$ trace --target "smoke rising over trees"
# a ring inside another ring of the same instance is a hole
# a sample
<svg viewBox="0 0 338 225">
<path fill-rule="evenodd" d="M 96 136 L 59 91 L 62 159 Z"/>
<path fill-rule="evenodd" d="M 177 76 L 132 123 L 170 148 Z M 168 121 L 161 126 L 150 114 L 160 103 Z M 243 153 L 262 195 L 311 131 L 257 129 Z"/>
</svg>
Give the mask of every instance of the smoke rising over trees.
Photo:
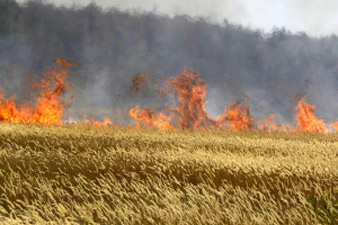
<svg viewBox="0 0 338 225">
<path fill-rule="evenodd" d="M 18 101 L 28 98 L 32 95 L 28 81 L 41 78 L 44 70 L 49 69 L 56 57 L 63 57 L 77 64 L 70 74 L 70 81 L 75 87 L 75 96 L 66 116 L 81 118 L 84 114 L 102 119 L 104 115 L 111 116 L 115 108 L 126 110 L 129 105 L 134 106 L 136 102 L 149 106 L 154 106 L 156 100 L 148 83 L 140 88 L 140 92 L 133 96 L 129 94 L 132 78 L 139 73 L 149 75 L 153 81 L 159 78 L 166 80 L 178 74 L 184 65 L 198 72 L 207 83 L 207 110 L 212 117 L 222 112 L 225 105 L 229 105 L 234 99 L 242 99 L 248 97 L 248 104 L 254 117 L 265 117 L 273 112 L 279 120 L 293 121 L 294 96 L 308 95 L 308 101 L 317 106 L 317 116 L 329 121 L 337 119 L 338 102 L 338 37 L 334 35 L 321 38 L 313 38 L 303 33 L 293 34 L 284 29 L 277 29 L 269 33 L 242 27 L 225 22 L 221 24 L 213 24 L 202 18 L 192 18 L 185 16 L 168 17 L 151 13 L 125 12 L 114 9 L 102 9 L 93 4 L 83 8 L 62 8 L 32 0 L 20 6 L 13 0 L 0 0 L 0 85 L 7 97 L 16 93 Z M 161 104 L 171 103 L 169 96 Z"/>
</svg>

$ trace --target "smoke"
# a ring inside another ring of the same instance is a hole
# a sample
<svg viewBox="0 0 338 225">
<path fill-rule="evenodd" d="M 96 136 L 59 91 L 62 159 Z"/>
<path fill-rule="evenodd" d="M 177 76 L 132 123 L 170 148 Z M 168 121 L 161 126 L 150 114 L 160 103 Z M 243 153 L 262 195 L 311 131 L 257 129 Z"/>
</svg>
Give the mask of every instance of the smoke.
<svg viewBox="0 0 338 225">
<path fill-rule="evenodd" d="M 193 18 L 186 16 L 178 16 L 171 18 L 150 13 L 127 13 L 114 8 L 104 10 L 93 4 L 80 8 L 71 8 L 59 7 L 34 1 L 19 5 L 13 0 L 0 0 L 0 85 L 7 96 L 16 94 L 19 102 L 32 97 L 28 80 L 41 78 L 45 69 L 53 68 L 53 61 L 58 57 L 63 57 L 77 64 L 70 74 L 69 82 L 75 87 L 71 106 L 66 110 L 65 119 L 70 116 L 75 119 L 81 119 L 85 115 L 99 119 L 108 116 L 113 119 L 117 108 L 123 113 L 119 121 L 124 122 L 128 119 L 126 113 L 130 107 L 134 107 L 138 102 L 143 107 L 165 108 L 172 103 L 172 96 L 158 100 L 148 83 L 141 86 L 138 92 L 131 96 L 130 90 L 133 77 L 138 73 L 147 74 L 152 82 L 160 78 L 164 81 L 178 74 L 184 65 L 198 72 L 207 83 L 207 110 L 212 118 L 224 111 L 224 107 L 236 100 L 246 99 L 252 115 L 258 119 L 274 113 L 277 121 L 283 120 L 292 122 L 295 103 L 293 97 L 307 95 L 310 103 L 316 105 L 318 117 L 328 121 L 337 119 L 338 103 L 335 99 L 338 93 L 338 39 L 335 35 L 319 38 L 314 38 L 304 33 L 291 33 L 284 29 L 276 29 L 269 34 L 225 22 L 221 24 L 213 24 L 202 18 Z"/>
</svg>

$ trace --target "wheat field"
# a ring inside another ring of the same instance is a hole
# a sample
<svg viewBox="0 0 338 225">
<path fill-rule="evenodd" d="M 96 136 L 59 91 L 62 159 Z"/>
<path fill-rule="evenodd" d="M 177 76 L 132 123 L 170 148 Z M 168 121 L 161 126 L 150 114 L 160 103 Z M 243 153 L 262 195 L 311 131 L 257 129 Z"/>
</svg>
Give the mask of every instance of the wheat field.
<svg viewBox="0 0 338 225">
<path fill-rule="evenodd" d="M 96 128 L 92 126 L 80 125 L 45 126 L 33 124 L 20 124 L 0 123 L 0 224 L 7 224 L 338 224 L 338 134 L 287 133 L 279 132 L 271 133 L 251 131 L 234 132 L 227 130 L 176 130 L 165 132 L 154 129 L 138 129 L 119 127 Z"/>
</svg>

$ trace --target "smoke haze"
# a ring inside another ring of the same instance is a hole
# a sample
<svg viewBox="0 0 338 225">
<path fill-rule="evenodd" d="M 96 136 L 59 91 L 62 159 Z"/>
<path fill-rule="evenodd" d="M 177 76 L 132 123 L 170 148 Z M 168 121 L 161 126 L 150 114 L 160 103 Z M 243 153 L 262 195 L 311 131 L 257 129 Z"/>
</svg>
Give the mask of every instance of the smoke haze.
<svg viewBox="0 0 338 225">
<path fill-rule="evenodd" d="M 158 14 L 164 14 L 173 17 L 180 15 L 187 15 L 193 17 L 203 17 L 215 23 L 223 23 L 224 19 L 234 24 L 238 24 L 255 29 L 261 29 L 267 32 L 276 27 L 284 27 L 293 32 L 305 32 L 309 34 L 318 36 L 325 35 L 337 34 L 338 30 L 338 5 L 336 0 L 306 1 L 308 0 L 254 0 L 238 0 L 234 1 L 228 0 L 160 0 L 148 0 L 144 1 L 134 0 L 40 0 L 46 2 L 50 2 L 59 6 L 74 7 L 82 7 L 94 2 L 105 9 L 113 7 L 123 10 L 143 12 L 154 12 Z M 27 0 L 17 0 L 22 3 Z"/>
<path fill-rule="evenodd" d="M 137 102 L 144 106 L 164 108 L 173 102 L 173 96 L 168 96 L 159 102 L 153 92 L 150 83 L 144 84 L 134 96 L 130 95 L 131 82 L 134 76 L 139 73 L 147 75 L 154 83 L 159 77 L 164 81 L 178 74 L 184 65 L 198 72 L 203 79 L 207 81 L 207 110 L 212 118 L 224 111 L 224 107 L 234 100 L 248 98 L 247 102 L 254 117 L 261 118 L 273 113 L 278 120 L 293 121 L 293 109 L 296 103 L 294 96 L 308 95 L 308 101 L 317 106 L 317 115 L 328 122 L 337 119 L 338 103 L 336 99 L 338 92 L 338 37 L 334 35 L 314 38 L 304 33 L 292 33 L 284 29 L 276 29 L 269 33 L 242 27 L 226 21 L 222 23 L 214 23 L 202 18 L 192 18 L 188 16 L 167 16 L 150 13 L 128 13 L 115 8 L 103 9 L 93 4 L 80 8 L 59 7 L 34 1 L 19 5 L 14 0 L 0 0 L 0 85 L 7 97 L 16 93 L 18 102 L 31 97 L 29 81 L 41 78 L 44 70 L 52 68 L 54 60 L 59 56 L 78 64 L 71 72 L 69 80 L 74 87 L 74 98 L 70 107 L 66 112 L 65 119 L 70 116 L 80 120 L 84 114 L 101 120 L 105 115 L 114 118 L 117 108 L 125 114 L 129 106 L 134 107 Z M 121 118 L 122 123 L 128 118 Z"/>
</svg>

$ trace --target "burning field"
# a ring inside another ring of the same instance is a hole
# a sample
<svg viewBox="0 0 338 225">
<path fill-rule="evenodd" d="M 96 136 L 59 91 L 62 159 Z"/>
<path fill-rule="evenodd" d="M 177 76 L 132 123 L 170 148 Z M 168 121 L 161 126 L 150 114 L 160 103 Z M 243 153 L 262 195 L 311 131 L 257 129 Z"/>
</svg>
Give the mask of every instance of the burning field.
<svg viewBox="0 0 338 225">
<path fill-rule="evenodd" d="M 260 30 L 231 22 L 226 19 L 216 23 L 210 17 L 175 14 L 183 7 L 176 7 L 174 16 L 153 12 L 123 9 L 123 3 L 134 5 L 132 1 L 90 1 L 115 4 L 117 8 L 92 4 L 84 6 L 62 6 L 47 0 L 0 0 L 0 224 L 214 224 L 323 224 L 338 225 L 338 62 L 338 38 L 336 34 L 315 37 L 303 32 L 295 33 L 283 28 Z M 259 11 L 276 4 L 276 10 L 271 11 L 270 17 L 302 27 L 302 19 L 313 20 L 313 27 L 333 30 L 336 19 L 329 4 L 321 4 L 324 8 L 299 5 L 299 12 L 281 10 L 284 0 L 259 6 Z M 214 16 L 224 11 L 214 3 L 200 6 Z M 189 13 L 199 12 L 193 4 L 184 3 Z M 167 3 L 180 5 L 182 1 L 159 1 L 159 9 Z M 235 17 L 248 17 L 247 9 L 235 12 Z M 314 16 L 302 16 L 305 9 L 313 9 Z M 242 5 L 231 1 L 220 1 L 228 5 Z M 264 3 L 246 4 L 249 8 Z M 141 6 L 150 7 L 150 1 Z M 331 9 L 324 14 L 325 6 Z M 325 14 L 332 15 L 323 20 Z"/>
<path fill-rule="evenodd" d="M 159 98 L 169 94 L 174 94 L 176 98 L 177 103 L 172 106 L 168 107 L 162 112 L 158 112 L 151 108 L 143 108 L 138 104 L 125 113 L 135 120 L 137 128 L 146 127 L 152 127 L 168 131 L 174 128 L 189 129 L 228 129 L 236 131 L 242 130 L 265 131 L 270 132 L 274 131 L 293 132 L 307 132 L 326 133 L 338 131 L 338 120 L 327 123 L 323 120 L 316 117 L 315 113 L 316 107 L 308 103 L 305 97 L 300 98 L 294 109 L 295 125 L 284 122 L 280 123 L 274 123 L 275 115 L 271 115 L 266 119 L 256 119 L 251 116 L 249 108 L 245 102 L 239 102 L 235 101 L 225 108 L 224 113 L 219 115 L 214 119 L 211 118 L 205 108 L 206 101 L 207 85 L 205 81 L 199 77 L 198 73 L 188 68 L 184 67 L 181 72 L 177 76 L 166 81 L 164 87 L 159 87 L 159 81 L 154 85 L 153 90 Z M 31 85 L 34 89 L 37 96 L 33 102 L 27 101 L 19 105 L 15 104 L 15 95 L 6 99 L 0 92 L 0 121 L 15 123 L 22 123 L 57 124 L 72 123 L 71 118 L 68 121 L 62 120 L 63 113 L 68 104 L 64 98 L 65 93 L 71 86 L 66 80 L 71 67 L 75 67 L 75 64 L 59 57 L 55 62 L 55 68 L 44 73 L 44 77 L 40 82 L 36 82 Z M 139 73 L 133 78 L 130 93 L 131 95 L 135 95 L 145 83 L 149 83 L 149 76 Z M 113 122 L 106 116 L 103 123 L 93 119 L 89 120 L 78 121 L 75 123 L 90 123 L 94 125 L 113 125 Z"/>
<path fill-rule="evenodd" d="M 306 96 L 298 98 L 294 110 L 294 123 L 276 122 L 274 114 L 265 119 L 255 119 L 250 113 L 249 107 L 245 101 L 235 101 L 226 106 L 223 113 L 212 119 L 206 109 L 207 83 L 193 70 L 185 68 L 176 76 L 162 83 L 159 81 L 152 85 L 149 76 L 139 73 L 131 81 L 130 95 L 135 98 L 143 88 L 150 88 L 159 99 L 169 95 L 174 96 L 176 102 L 160 111 L 139 104 L 133 105 L 124 113 L 131 118 L 128 124 L 118 124 L 106 116 L 101 122 L 93 118 L 73 121 L 63 115 L 71 106 L 72 96 L 70 92 L 77 87 L 67 82 L 68 75 L 76 64 L 60 58 L 55 61 L 55 68 L 44 73 L 43 80 L 31 84 L 36 96 L 34 100 L 17 103 L 15 96 L 0 95 L 0 185 L 0 221 L 4 224 L 19 224 L 23 223 L 42 224 L 52 223 L 63 224 L 338 224 L 338 121 L 326 122 L 315 115 L 316 108 L 307 102 Z"/>
</svg>

